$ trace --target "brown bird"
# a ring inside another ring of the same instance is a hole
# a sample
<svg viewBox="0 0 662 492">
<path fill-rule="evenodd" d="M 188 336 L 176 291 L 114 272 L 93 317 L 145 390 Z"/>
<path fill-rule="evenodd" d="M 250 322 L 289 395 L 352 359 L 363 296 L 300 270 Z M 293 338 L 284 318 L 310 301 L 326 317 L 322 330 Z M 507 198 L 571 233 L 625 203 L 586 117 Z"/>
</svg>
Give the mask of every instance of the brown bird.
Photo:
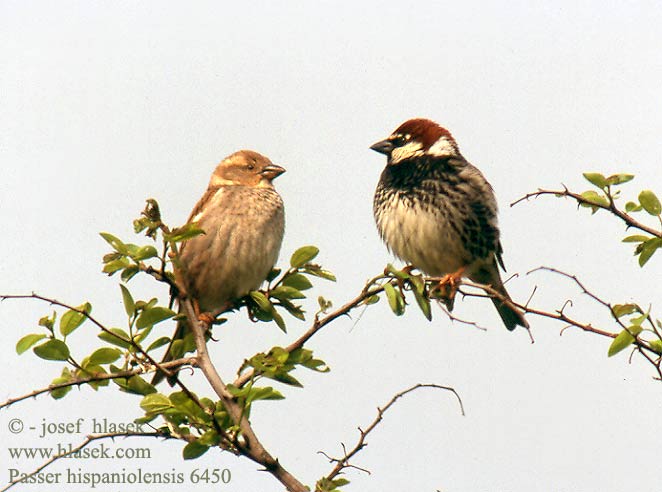
<svg viewBox="0 0 662 492">
<path fill-rule="evenodd" d="M 498 266 L 504 269 L 497 217 L 497 205 L 493 190 L 480 171 L 463 157 L 456 142 L 448 130 L 427 119 L 411 119 L 402 124 L 386 139 L 374 144 L 370 148 L 387 156 L 387 165 L 383 171 L 374 197 L 373 210 L 379 232 L 391 253 L 430 276 L 443 276 L 452 287 L 463 276 L 475 282 L 489 285 L 507 301 L 491 298 L 506 327 L 511 331 L 518 325 L 528 328 L 528 324 L 521 312 L 513 306 L 501 279 Z M 452 291 L 449 307 L 452 307 Z"/>
<path fill-rule="evenodd" d="M 199 308 L 200 313 L 217 313 L 231 307 L 234 302 L 260 286 L 276 263 L 284 233 L 284 208 L 282 200 L 271 182 L 286 170 L 272 163 L 267 157 L 250 150 L 241 150 L 225 158 L 215 169 L 206 191 L 191 213 L 188 222 L 195 222 L 205 233 L 183 242 L 179 252 L 179 264 L 176 275 L 187 296 L 193 299 Z M 196 348 L 186 323 L 180 321 L 162 362 L 173 360 Z M 157 373 L 151 384 L 156 384 L 163 379 L 163 373 Z"/>
</svg>

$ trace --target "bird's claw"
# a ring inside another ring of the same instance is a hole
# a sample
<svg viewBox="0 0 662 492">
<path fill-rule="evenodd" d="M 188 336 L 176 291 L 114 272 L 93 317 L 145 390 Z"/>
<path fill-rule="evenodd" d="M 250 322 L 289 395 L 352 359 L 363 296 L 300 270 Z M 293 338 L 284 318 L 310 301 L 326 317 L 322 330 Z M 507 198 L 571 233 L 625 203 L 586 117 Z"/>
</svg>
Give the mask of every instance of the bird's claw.
<svg viewBox="0 0 662 492">
<path fill-rule="evenodd" d="M 215 319 L 215 318 L 211 313 L 205 312 L 203 313 L 199 313 L 198 316 L 198 320 L 204 323 L 208 326 L 210 326 L 214 323 Z"/>
<path fill-rule="evenodd" d="M 457 271 L 450 274 L 444 275 L 436 286 L 431 289 L 431 296 L 438 298 L 443 301 L 449 310 L 452 311 L 456 294 L 460 285 L 462 276 L 464 272 L 464 268 L 462 268 Z"/>
</svg>

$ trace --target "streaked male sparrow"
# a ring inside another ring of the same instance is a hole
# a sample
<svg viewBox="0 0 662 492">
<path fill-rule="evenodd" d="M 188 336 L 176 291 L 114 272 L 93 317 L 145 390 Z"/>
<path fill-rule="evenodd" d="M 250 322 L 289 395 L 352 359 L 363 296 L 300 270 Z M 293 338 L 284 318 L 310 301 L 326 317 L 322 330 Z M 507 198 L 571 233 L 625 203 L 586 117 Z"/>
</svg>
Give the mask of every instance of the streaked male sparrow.
<svg viewBox="0 0 662 492">
<path fill-rule="evenodd" d="M 475 282 L 489 285 L 505 299 L 491 298 L 506 327 L 511 331 L 518 325 L 528 328 L 528 324 L 521 312 L 513 306 L 501 279 L 498 266 L 504 268 L 497 217 L 497 205 L 493 190 L 480 171 L 462 156 L 455 140 L 447 130 L 430 120 L 418 118 L 406 121 L 386 139 L 374 144 L 370 148 L 387 156 L 387 165 L 383 171 L 374 197 L 373 210 L 379 233 L 389 249 L 399 258 L 431 276 L 445 276 L 451 283 L 464 276 Z"/>
<path fill-rule="evenodd" d="M 182 243 L 179 253 L 179 264 L 176 270 L 176 276 L 186 295 L 195 301 L 201 313 L 219 312 L 230 307 L 233 302 L 260 287 L 277 261 L 284 233 L 284 208 L 282 200 L 271 182 L 286 170 L 272 163 L 267 157 L 250 150 L 241 150 L 225 158 L 216 168 L 212 175 L 207 190 L 191 212 L 188 222 L 194 222 L 205 232 Z M 180 321 L 163 361 L 172 360 L 195 348 L 186 323 Z M 173 355 L 173 344 L 177 339 L 183 341 Z M 162 373 L 156 373 L 153 385 L 163 379 Z"/>
</svg>

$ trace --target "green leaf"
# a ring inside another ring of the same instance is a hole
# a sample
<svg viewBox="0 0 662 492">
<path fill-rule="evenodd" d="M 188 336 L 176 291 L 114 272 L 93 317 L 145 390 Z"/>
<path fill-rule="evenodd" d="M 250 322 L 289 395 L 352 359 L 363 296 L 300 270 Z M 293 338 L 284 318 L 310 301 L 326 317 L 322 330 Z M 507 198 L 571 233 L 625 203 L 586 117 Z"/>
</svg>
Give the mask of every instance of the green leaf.
<svg viewBox="0 0 662 492">
<path fill-rule="evenodd" d="M 281 273 L 281 269 L 277 268 L 272 268 L 272 269 L 267 276 L 266 281 L 269 282 L 273 281 Z"/>
<path fill-rule="evenodd" d="M 660 201 L 653 191 L 649 190 L 644 190 L 639 194 L 638 198 L 641 205 L 650 215 L 657 216 L 662 212 L 662 205 Z"/>
<path fill-rule="evenodd" d="M 125 257 L 120 258 L 120 259 L 109 262 L 105 264 L 102 270 L 103 273 L 107 273 L 110 276 L 117 272 L 117 271 L 122 270 L 130 266 L 130 260 Z"/>
<path fill-rule="evenodd" d="M 623 350 L 633 343 L 635 339 L 633 335 L 638 335 L 642 331 L 641 327 L 637 326 L 632 326 L 627 329 L 624 329 L 613 341 L 610 346 L 608 350 L 608 357 L 611 357 L 616 354 Z"/>
<path fill-rule="evenodd" d="M 69 310 L 62 315 L 60 322 L 60 333 L 65 337 L 71 333 L 81 325 L 87 318 L 87 316 L 79 312 L 73 310 Z M 92 308 L 89 302 L 87 302 L 77 307 L 78 311 L 83 311 L 89 314 Z"/>
<path fill-rule="evenodd" d="M 386 267 L 386 271 L 395 277 L 402 280 L 406 280 L 410 278 L 411 274 L 407 271 L 403 269 L 401 270 L 396 269 L 391 263 L 388 263 Z"/>
<path fill-rule="evenodd" d="M 639 308 L 636 304 L 617 304 L 612 307 L 612 311 L 615 317 L 619 318 L 625 315 L 631 314 L 635 312 L 638 312 Z"/>
<path fill-rule="evenodd" d="M 281 306 L 287 310 L 291 315 L 300 320 L 305 321 L 305 315 L 303 310 L 301 306 L 297 305 L 286 299 L 281 299 L 280 302 Z"/>
<path fill-rule="evenodd" d="M 332 281 L 336 281 L 335 275 L 331 272 L 327 270 L 322 269 L 321 266 L 314 264 L 310 263 L 305 266 L 303 272 L 321 278 Z"/>
<path fill-rule="evenodd" d="M 247 397 L 247 402 L 250 403 L 254 401 L 263 400 L 281 400 L 285 398 L 281 393 L 271 387 L 265 387 L 257 388 L 253 387 L 249 393 Z M 301 387 L 301 384 L 296 381 L 295 386 Z"/>
<path fill-rule="evenodd" d="M 63 361 L 69 360 L 70 352 L 68 346 L 63 341 L 55 339 L 50 339 L 46 342 L 33 348 L 33 352 L 39 357 L 46 360 Z"/>
<path fill-rule="evenodd" d="M 146 245 L 139 248 L 134 252 L 133 251 L 130 257 L 136 261 L 140 261 L 158 256 L 158 253 L 155 247 L 151 245 Z"/>
<path fill-rule="evenodd" d="M 583 173 L 584 178 L 592 184 L 597 187 L 602 189 L 606 187 L 608 183 L 607 178 L 603 175 L 599 173 Z"/>
<path fill-rule="evenodd" d="M 119 284 L 121 290 L 123 301 L 124 306 L 127 316 L 132 317 L 135 313 L 135 303 L 133 298 L 127 287 L 121 284 Z"/>
<path fill-rule="evenodd" d="M 205 231 L 198 226 L 196 222 L 191 222 L 193 223 L 188 223 L 181 227 L 173 229 L 170 234 L 164 236 L 164 240 L 171 242 L 181 242 L 190 239 L 199 235 L 205 234 Z"/>
<path fill-rule="evenodd" d="M 119 328 L 111 328 L 106 332 L 102 332 L 98 334 L 98 338 L 108 343 L 124 348 L 128 348 L 132 345 L 124 340 L 128 340 L 132 339 L 127 332 Z M 121 338 L 125 339 L 123 340 L 119 338 Z"/>
<path fill-rule="evenodd" d="M 276 323 L 279 328 L 285 333 L 287 333 L 287 330 L 286 325 L 281 315 L 274 309 L 275 310 L 271 313 L 273 317 L 273 319 Z"/>
<path fill-rule="evenodd" d="M 120 253 L 125 254 L 127 253 L 127 249 L 125 244 L 121 240 L 115 236 L 109 233 L 101 232 L 100 235 L 114 250 Z"/>
<path fill-rule="evenodd" d="M 89 364 L 94 365 L 106 364 L 114 362 L 121 356 L 121 352 L 118 348 L 102 347 L 93 352 L 89 358 Z"/>
<path fill-rule="evenodd" d="M 333 305 L 332 301 L 328 300 L 322 296 L 318 296 L 318 304 L 322 313 L 326 313 Z"/>
<path fill-rule="evenodd" d="M 50 390 L 50 394 L 53 399 L 60 399 L 64 397 L 74 386 L 67 386 L 65 387 Z M 63 369 L 62 375 L 52 380 L 50 384 L 53 385 L 57 385 L 67 383 L 71 381 L 72 379 L 71 375 L 67 368 L 66 373 Z"/>
<path fill-rule="evenodd" d="M 391 282 L 384 284 L 384 290 L 388 300 L 390 307 L 394 314 L 400 316 L 404 313 L 405 309 L 404 301 L 400 292 L 395 289 Z"/>
<path fill-rule="evenodd" d="M 128 379 L 126 389 L 130 392 L 134 394 L 145 395 L 155 394 L 157 391 L 155 387 L 146 381 L 142 377 L 135 375 Z"/>
<path fill-rule="evenodd" d="M 652 350 L 658 354 L 662 354 L 662 340 L 653 340 L 649 342 L 649 345 Z"/>
<path fill-rule="evenodd" d="M 82 368 L 79 372 L 79 377 L 93 377 L 99 375 L 107 374 L 103 367 L 99 365 L 93 365 L 89 363 L 89 358 L 85 358 L 82 364 Z M 108 381 L 94 381 L 87 383 L 95 389 L 102 385 L 107 385 Z"/>
<path fill-rule="evenodd" d="M 642 206 L 638 204 L 631 201 L 628 201 L 625 206 L 626 213 L 627 212 L 637 212 L 642 210 Z"/>
<path fill-rule="evenodd" d="M 139 329 L 154 325 L 158 323 L 171 318 L 177 314 L 174 311 L 165 307 L 157 306 L 143 310 L 136 321 L 136 327 Z"/>
<path fill-rule="evenodd" d="M 609 176 L 607 179 L 607 183 L 610 185 L 619 185 L 630 181 L 636 177 L 632 174 L 620 173 L 622 174 L 617 174 Z"/>
<path fill-rule="evenodd" d="M 108 263 L 112 261 L 118 260 L 124 257 L 125 255 L 116 252 L 112 252 L 107 254 L 102 257 L 102 261 L 104 264 Z"/>
<path fill-rule="evenodd" d="M 651 238 L 649 237 L 651 236 L 639 235 L 633 235 L 625 237 L 622 241 L 622 242 L 628 243 L 633 242 L 644 242 Z"/>
<path fill-rule="evenodd" d="M 292 268 L 299 268 L 310 262 L 312 260 L 318 255 L 319 251 L 317 247 L 310 245 L 298 248 L 292 255 L 290 260 L 290 264 Z"/>
<path fill-rule="evenodd" d="M 641 326 L 646 320 L 648 318 L 650 311 L 649 307 L 649 312 L 641 313 L 640 316 L 634 317 L 630 319 L 630 323 L 634 326 L 629 326 L 629 330 L 632 334 L 637 335 L 644 329 Z"/>
<path fill-rule="evenodd" d="M 90 381 L 86 383 L 96 391 L 101 387 L 109 386 L 110 380 L 106 379 L 97 380 Z M 85 368 L 85 372 L 90 371 L 92 375 L 96 375 L 107 374 L 102 367 L 98 366 L 93 366 L 89 368 Z"/>
<path fill-rule="evenodd" d="M 274 309 L 270 301 L 262 292 L 258 291 L 251 291 L 249 294 L 251 298 L 257 305 L 259 309 L 267 313 L 271 313 Z"/>
<path fill-rule="evenodd" d="M 367 298 L 362 302 L 367 305 L 376 304 L 378 301 L 379 303 L 380 298 L 379 296 L 375 294 Z"/>
<path fill-rule="evenodd" d="M 202 435 L 198 440 L 200 444 L 208 446 L 215 446 L 219 444 L 221 439 L 218 433 L 214 430 L 209 430 Z"/>
<path fill-rule="evenodd" d="M 413 276 L 409 279 L 413 287 L 413 292 L 418 305 L 424 315 L 428 321 L 432 321 L 431 308 L 430 302 L 425 292 L 425 283 L 421 276 Z"/>
<path fill-rule="evenodd" d="M 266 376 L 271 378 L 282 383 L 292 386 L 302 388 L 303 386 L 296 378 L 291 375 L 287 373 L 277 373 L 270 374 L 265 374 Z"/>
<path fill-rule="evenodd" d="M 16 351 L 19 356 L 26 351 L 35 344 L 47 336 L 44 334 L 28 334 L 19 340 L 16 345 Z"/>
<path fill-rule="evenodd" d="M 312 284 L 308 278 L 304 275 L 299 273 L 295 273 L 290 275 L 289 275 L 283 280 L 282 285 L 296 289 L 302 291 L 312 288 Z"/>
<path fill-rule="evenodd" d="M 332 480 L 324 477 L 316 482 L 315 492 L 340 492 L 338 488 L 346 485 L 350 483 L 349 480 L 343 478 L 339 478 Z"/>
<path fill-rule="evenodd" d="M 289 353 L 287 360 L 291 363 L 304 366 L 309 369 L 319 372 L 329 372 L 330 369 L 323 360 L 313 358 L 313 353 L 310 349 L 298 348 Z"/>
<path fill-rule="evenodd" d="M 274 289 L 269 292 L 270 296 L 280 300 L 287 299 L 304 299 L 306 296 L 302 292 L 295 288 L 285 285 L 280 285 Z"/>
<path fill-rule="evenodd" d="M 639 260 L 638 260 L 640 267 L 643 267 L 657 250 L 657 249 L 662 248 L 662 238 L 654 237 L 645 242 L 640 246 L 642 246 L 641 251 L 639 255 Z"/>
<path fill-rule="evenodd" d="M 580 194 L 588 203 L 581 203 L 581 206 L 588 207 L 592 208 L 592 212 L 594 213 L 601 207 L 608 207 L 609 203 L 608 199 L 604 196 L 599 194 L 592 190 L 588 190 Z"/>
<path fill-rule="evenodd" d="M 54 310 L 52 316 L 44 316 L 39 319 L 38 324 L 40 326 L 46 327 L 49 331 L 53 331 L 54 324 L 57 317 L 57 314 Z"/>
<path fill-rule="evenodd" d="M 147 413 L 152 413 L 157 414 L 162 413 L 168 409 L 173 408 L 173 404 L 168 397 L 160 393 L 153 393 L 144 397 L 140 403 L 140 407 Z"/>
<path fill-rule="evenodd" d="M 130 265 L 126 267 L 125 267 L 121 274 L 121 279 L 123 282 L 127 282 L 136 275 L 139 271 L 139 267 L 136 265 Z"/>
<path fill-rule="evenodd" d="M 184 460 L 189 460 L 198 458 L 204 454 L 210 449 L 209 446 L 200 443 L 196 440 L 190 442 L 184 447 L 182 452 L 182 456 Z"/>
<path fill-rule="evenodd" d="M 170 338 L 165 336 L 159 338 L 150 344 L 146 351 L 149 352 L 162 346 L 166 345 L 170 342 Z"/>
<path fill-rule="evenodd" d="M 281 315 L 277 312 L 269 299 L 260 291 L 251 291 L 249 295 L 256 305 L 258 309 L 253 311 L 254 316 L 262 321 L 275 321 L 279 328 L 284 332 L 286 332 L 286 325 Z"/>
</svg>

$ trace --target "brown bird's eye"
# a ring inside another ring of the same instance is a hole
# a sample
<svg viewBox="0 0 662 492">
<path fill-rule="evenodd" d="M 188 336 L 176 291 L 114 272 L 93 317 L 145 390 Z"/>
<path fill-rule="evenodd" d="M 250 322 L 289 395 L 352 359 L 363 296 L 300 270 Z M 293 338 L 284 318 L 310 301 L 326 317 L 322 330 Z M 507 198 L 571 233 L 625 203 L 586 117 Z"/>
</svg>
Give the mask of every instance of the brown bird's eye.
<svg viewBox="0 0 662 492">
<path fill-rule="evenodd" d="M 250 170 L 254 170 L 255 168 L 255 164 L 253 163 L 249 163 L 247 167 L 249 171 Z"/>
</svg>

